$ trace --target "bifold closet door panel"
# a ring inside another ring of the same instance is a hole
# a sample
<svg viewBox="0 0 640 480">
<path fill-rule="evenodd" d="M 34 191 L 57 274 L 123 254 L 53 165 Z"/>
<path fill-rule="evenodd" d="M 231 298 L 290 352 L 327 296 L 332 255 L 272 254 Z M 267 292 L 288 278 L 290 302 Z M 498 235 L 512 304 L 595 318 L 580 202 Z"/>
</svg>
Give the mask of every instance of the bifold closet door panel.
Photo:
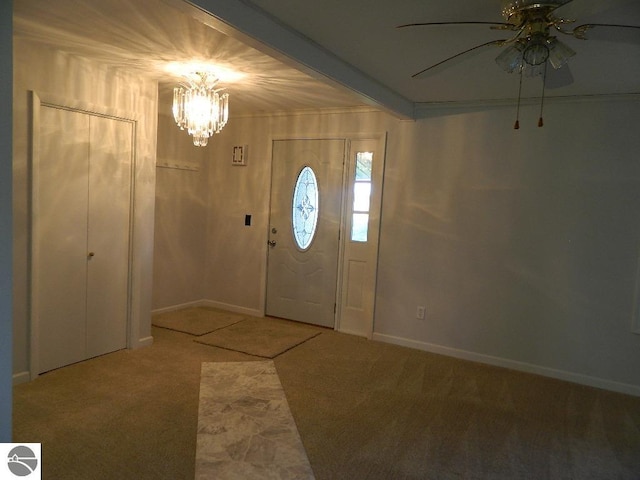
<svg viewBox="0 0 640 480">
<path fill-rule="evenodd" d="M 89 127 L 89 116 L 78 112 L 43 106 L 40 110 L 39 155 L 33 166 L 33 248 L 34 262 L 32 292 L 35 301 L 32 313 L 38 323 L 37 343 L 39 372 L 43 372 L 85 359 L 86 348 L 86 289 L 88 177 Z"/>
<path fill-rule="evenodd" d="M 91 357 L 126 348 L 127 332 L 130 221 L 133 123 L 127 121 L 95 116 L 91 116 L 90 148 L 89 153 L 88 249 L 90 253 L 88 260 L 87 301 L 87 356 Z"/>
</svg>

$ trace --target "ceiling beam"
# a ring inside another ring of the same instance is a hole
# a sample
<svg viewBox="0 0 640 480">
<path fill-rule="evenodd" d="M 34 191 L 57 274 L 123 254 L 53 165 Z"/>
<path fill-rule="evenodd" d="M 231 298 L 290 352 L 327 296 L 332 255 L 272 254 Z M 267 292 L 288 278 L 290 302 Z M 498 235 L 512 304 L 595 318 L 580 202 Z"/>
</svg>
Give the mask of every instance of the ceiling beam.
<svg viewBox="0 0 640 480">
<path fill-rule="evenodd" d="M 253 5 L 241 0 L 163 0 L 167 3 L 179 9 L 200 21 L 252 47 L 310 75 L 314 78 L 326 81 L 335 86 L 346 88 L 359 95 L 364 103 L 383 109 L 401 118 L 414 119 L 414 103 L 364 73 L 305 36 L 280 22 L 279 20 Z"/>
</svg>

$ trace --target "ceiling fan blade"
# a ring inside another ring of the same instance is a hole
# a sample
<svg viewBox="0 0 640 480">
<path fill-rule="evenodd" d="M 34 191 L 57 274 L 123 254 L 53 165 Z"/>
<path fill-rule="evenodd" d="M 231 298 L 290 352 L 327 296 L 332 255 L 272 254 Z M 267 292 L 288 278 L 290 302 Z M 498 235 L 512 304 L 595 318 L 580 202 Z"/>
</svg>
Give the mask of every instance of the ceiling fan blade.
<svg viewBox="0 0 640 480">
<path fill-rule="evenodd" d="M 567 19 L 576 19 L 598 14 L 610 9 L 628 4 L 636 3 L 638 0 L 609 0 L 605 1 L 601 0 L 571 0 L 568 2 L 555 9 L 553 13 L 555 17 L 559 17 Z"/>
<path fill-rule="evenodd" d="M 573 29 L 573 35 L 578 38 L 589 40 L 599 40 L 617 42 L 636 44 L 640 44 L 640 26 L 634 25 L 599 24 L 584 24 Z"/>
<path fill-rule="evenodd" d="M 470 58 L 475 54 L 480 53 L 481 50 L 487 47 L 496 46 L 501 46 L 510 40 L 501 39 L 503 40 L 495 40 L 478 45 L 445 59 L 422 70 L 412 75 L 413 78 L 425 78 L 438 72 L 445 68 L 449 68 L 462 61 Z"/>
<path fill-rule="evenodd" d="M 564 64 L 561 68 L 557 69 L 552 68 L 550 65 L 547 68 L 547 72 L 545 82 L 545 87 L 549 89 L 561 88 L 569 85 L 574 82 L 574 78 L 568 64 Z"/>
<path fill-rule="evenodd" d="M 461 22 L 436 22 L 416 23 L 412 23 L 400 25 L 396 26 L 396 28 L 403 28 L 421 26 L 431 26 L 454 25 L 490 25 L 500 29 L 513 29 L 517 27 L 511 23 L 497 22 L 475 21 L 463 21 Z"/>
</svg>

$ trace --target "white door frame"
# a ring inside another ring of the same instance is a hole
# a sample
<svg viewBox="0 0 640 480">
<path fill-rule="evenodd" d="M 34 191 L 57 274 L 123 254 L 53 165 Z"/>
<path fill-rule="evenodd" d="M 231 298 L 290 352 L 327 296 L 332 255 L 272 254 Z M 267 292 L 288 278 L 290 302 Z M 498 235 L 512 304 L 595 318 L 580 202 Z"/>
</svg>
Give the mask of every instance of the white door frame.
<svg viewBox="0 0 640 480">
<path fill-rule="evenodd" d="M 132 147 L 131 176 L 129 198 L 129 239 L 126 318 L 127 326 L 127 337 L 126 342 L 127 348 L 135 348 L 135 342 L 139 328 L 139 319 L 132 315 L 132 290 L 134 216 L 136 157 L 136 138 L 137 122 L 133 113 L 120 111 L 112 108 L 97 106 L 86 102 L 68 99 L 42 92 L 29 91 L 31 108 L 31 126 L 29 163 L 30 169 L 29 180 L 31 192 L 31 206 L 29 212 L 29 260 L 30 268 L 28 273 L 29 295 L 28 300 L 29 304 L 28 323 L 30 328 L 29 343 L 29 372 L 31 381 L 39 376 L 38 354 L 37 347 L 39 339 L 39 320 L 33 317 L 39 300 L 36 293 L 38 289 L 34 287 L 34 270 L 38 264 L 39 253 L 35 247 L 34 239 L 36 234 L 34 222 L 35 213 L 34 209 L 37 204 L 38 192 L 33 186 L 37 183 L 37 173 L 34 167 L 40 160 L 40 144 L 39 140 L 40 124 L 40 110 L 41 106 L 63 109 L 91 115 L 101 116 L 132 123 Z"/>
<path fill-rule="evenodd" d="M 343 282 L 342 278 L 345 266 L 345 246 L 348 236 L 346 231 L 348 207 L 346 203 L 349 197 L 346 193 L 348 186 L 348 175 L 353 159 L 351 153 L 351 141 L 370 140 L 377 142 L 383 164 L 380 171 L 379 188 L 383 190 L 384 170 L 384 164 L 386 153 L 386 131 L 377 133 L 352 133 L 321 135 L 275 135 L 270 137 L 268 155 L 269 161 L 273 163 L 273 142 L 281 140 L 346 140 L 345 160 L 343 168 L 342 191 L 342 200 L 340 229 L 341 233 L 339 243 L 337 282 L 336 287 L 336 301 L 337 305 L 334 324 L 334 330 L 341 331 L 340 319 L 342 308 L 341 302 Z M 263 315 L 265 315 L 266 307 L 267 274 L 268 258 L 269 220 L 264 233 L 263 260 L 261 271 L 262 280 L 262 289 L 260 295 Z M 373 318 L 376 310 L 372 307 L 370 323 L 363 335 L 370 339 L 373 334 Z M 270 215 L 271 205 L 271 181 L 269 191 L 269 202 L 266 214 Z M 382 206 L 380 201 L 376 214 L 379 221 Z M 377 269 L 377 252 L 376 254 L 376 271 Z M 376 253 L 379 245 L 375 245 Z M 379 236 L 376 234 L 377 242 Z"/>
</svg>

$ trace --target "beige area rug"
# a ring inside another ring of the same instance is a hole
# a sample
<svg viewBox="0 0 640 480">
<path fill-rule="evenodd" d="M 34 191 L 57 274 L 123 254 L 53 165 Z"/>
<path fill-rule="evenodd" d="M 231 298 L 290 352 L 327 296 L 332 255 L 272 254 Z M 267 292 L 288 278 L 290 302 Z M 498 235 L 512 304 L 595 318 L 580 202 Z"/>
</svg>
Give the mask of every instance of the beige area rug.
<svg viewBox="0 0 640 480">
<path fill-rule="evenodd" d="M 217 309 L 202 307 L 196 307 L 173 311 L 154 315 L 152 319 L 152 325 L 197 336 L 203 335 L 234 324 L 242 321 L 245 317 L 241 315 Z"/>
<path fill-rule="evenodd" d="M 206 362 L 202 364 L 199 403 L 195 476 L 196 480 L 212 479 L 221 480 L 261 480 L 265 479 L 294 480 L 313 480 L 314 475 L 273 362 L 269 360 L 249 362 Z"/>
<path fill-rule="evenodd" d="M 273 358 L 320 334 L 322 330 L 318 328 L 305 326 L 289 321 L 267 317 L 267 318 L 248 317 L 242 321 L 199 337 L 195 341 L 204 344 L 223 348 L 266 358 Z"/>
</svg>

